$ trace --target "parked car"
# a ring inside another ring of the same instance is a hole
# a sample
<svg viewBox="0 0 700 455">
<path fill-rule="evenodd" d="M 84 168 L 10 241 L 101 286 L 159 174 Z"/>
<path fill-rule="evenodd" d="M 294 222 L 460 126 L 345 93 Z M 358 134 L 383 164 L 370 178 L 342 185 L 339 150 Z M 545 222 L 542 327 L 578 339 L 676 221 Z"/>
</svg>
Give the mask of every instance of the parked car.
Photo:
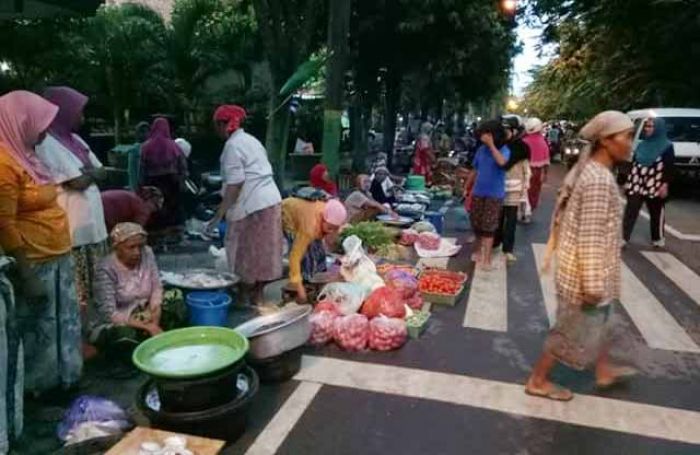
<svg viewBox="0 0 700 455">
<path fill-rule="evenodd" d="M 679 177 L 695 181 L 700 180 L 700 109 L 680 108 L 651 108 L 627 112 L 635 125 L 634 147 L 640 142 L 644 122 L 647 118 L 660 117 L 664 119 L 667 126 L 669 138 L 674 145 L 676 169 Z"/>
</svg>

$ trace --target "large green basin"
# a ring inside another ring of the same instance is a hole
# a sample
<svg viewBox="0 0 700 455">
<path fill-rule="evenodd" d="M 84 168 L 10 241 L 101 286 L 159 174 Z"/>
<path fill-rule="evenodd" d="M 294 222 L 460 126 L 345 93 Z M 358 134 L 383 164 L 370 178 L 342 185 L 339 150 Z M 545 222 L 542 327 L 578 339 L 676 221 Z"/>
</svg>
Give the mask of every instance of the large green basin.
<svg viewBox="0 0 700 455">
<path fill-rule="evenodd" d="M 248 340 L 234 330 L 220 327 L 191 327 L 162 333 L 143 342 L 134 351 L 132 359 L 137 368 L 155 377 L 173 379 L 183 379 L 207 375 L 226 368 L 241 360 L 246 354 L 249 348 Z"/>
</svg>

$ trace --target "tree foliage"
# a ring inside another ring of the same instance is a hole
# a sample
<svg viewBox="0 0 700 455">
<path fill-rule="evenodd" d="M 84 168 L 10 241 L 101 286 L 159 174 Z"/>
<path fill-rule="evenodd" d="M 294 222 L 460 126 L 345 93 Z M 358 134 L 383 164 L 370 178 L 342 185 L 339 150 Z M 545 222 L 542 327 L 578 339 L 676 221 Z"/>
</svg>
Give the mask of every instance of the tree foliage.
<svg viewBox="0 0 700 455">
<path fill-rule="evenodd" d="M 531 10 L 545 22 L 545 40 L 558 44 L 558 56 L 547 65 L 536 70 L 534 81 L 527 91 L 526 104 L 534 111 L 546 117 L 566 116 L 582 119 L 606 108 L 627 109 L 660 105 L 673 106 L 692 106 L 700 102 L 700 81 L 693 76 L 697 70 L 700 57 L 700 2 L 684 0 L 577 0 L 573 1 L 533 0 Z"/>
</svg>

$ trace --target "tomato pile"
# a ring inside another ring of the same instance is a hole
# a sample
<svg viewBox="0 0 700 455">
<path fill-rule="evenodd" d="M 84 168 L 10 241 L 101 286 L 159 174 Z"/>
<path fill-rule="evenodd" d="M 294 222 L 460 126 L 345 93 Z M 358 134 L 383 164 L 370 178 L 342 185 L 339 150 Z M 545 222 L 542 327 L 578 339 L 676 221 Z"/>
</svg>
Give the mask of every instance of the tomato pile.
<svg viewBox="0 0 700 455">
<path fill-rule="evenodd" d="M 463 284 L 464 280 L 457 275 L 437 274 L 427 273 L 422 275 L 419 281 L 419 290 L 424 293 L 444 295 L 450 295 L 452 296 L 458 294 Z"/>
</svg>

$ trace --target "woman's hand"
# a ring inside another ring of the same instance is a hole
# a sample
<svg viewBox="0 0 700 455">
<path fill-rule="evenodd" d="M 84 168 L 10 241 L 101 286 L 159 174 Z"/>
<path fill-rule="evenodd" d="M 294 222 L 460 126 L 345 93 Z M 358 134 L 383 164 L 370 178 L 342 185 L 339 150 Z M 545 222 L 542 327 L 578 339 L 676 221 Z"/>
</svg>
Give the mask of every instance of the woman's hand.
<svg viewBox="0 0 700 455">
<path fill-rule="evenodd" d="M 163 331 L 161 327 L 157 324 L 152 322 L 145 327 L 146 331 L 152 336 L 155 336 L 160 334 L 164 332 Z"/>
<path fill-rule="evenodd" d="M 668 183 L 664 183 L 659 189 L 658 194 L 659 198 L 664 199 L 668 198 L 669 192 L 669 187 Z"/>
<path fill-rule="evenodd" d="M 308 298 L 306 290 L 303 284 L 304 283 L 298 283 L 295 285 L 296 299 L 297 303 L 303 304 L 307 302 Z"/>
<path fill-rule="evenodd" d="M 491 133 L 485 133 L 481 135 L 480 139 L 483 144 L 489 148 L 491 148 L 495 147 L 495 144 L 493 136 Z"/>
</svg>

